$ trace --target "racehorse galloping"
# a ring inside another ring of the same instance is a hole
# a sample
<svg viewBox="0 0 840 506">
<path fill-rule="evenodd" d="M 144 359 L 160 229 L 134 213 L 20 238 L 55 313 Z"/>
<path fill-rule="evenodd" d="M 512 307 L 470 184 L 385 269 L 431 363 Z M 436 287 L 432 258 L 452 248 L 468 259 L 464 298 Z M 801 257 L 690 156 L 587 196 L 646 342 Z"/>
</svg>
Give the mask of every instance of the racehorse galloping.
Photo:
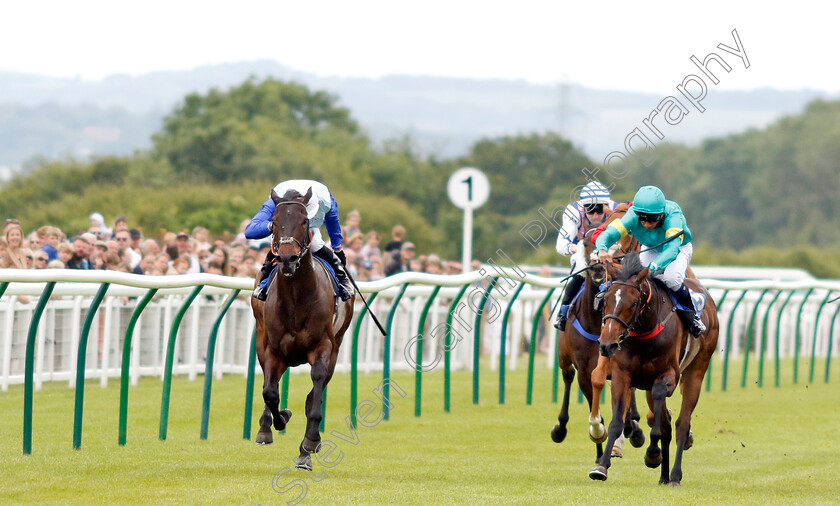
<svg viewBox="0 0 840 506">
<path fill-rule="evenodd" d="M 716 346 L 719 326 L 715 305 L 707 291 L 695 280 L 686 280 L 692 290 L 706 295 L 706 302 L 701 317 L 708 329 L 696 339 L 690 336 L 681 319 L 675 316 L 675 309 L 667 289 L 651 277 L 649 267 L 642 268 L 636 254 L 625 257 L 623 268 L 619 271 L 608 264 L 606 269 L 614 279 L 606 293 L 603 323 L 601 330 L 599 350 L 603 357 L 609 358 L 607 373 L 611 375 L 611 386 L 613 418 L 608 431 L 608 446 L 621 433 L 632 387 L 649 391 L 648 398 L 654 418 L 650 435 L 651 441 L 645 456 L 645 464 L 653 468 L 662 465 L 659 483 L 664 484 L 679 485 L 682 478 L 682 453 L 690 444 L 691 415 L 698 401 L 703 379 Z M 669 447 L 671 439 L 671 417 L 665 405 L 665 399 L 672 394 L 678 382 L 681 386 L 682 402 L 677 423 L 676 457 L 669 477 Z M 602 457 L 590 474 L 590 478 L 605 480 L 610 463 L 608 458 Z M 639 337 L 627 337 L 631 332 Z M 661 438 L 662 450 L 658 446 Z"/>
<path fill-rule="evenodd" d="M 310 364 L 313 387 L 306 399 L 306 430 L 295 467 L 312 470 L 311 453 L 317 451 L 320 443 L 319 425 L 322 419 L 322 395 L 333 374 L 343 336 L 352 318 L 354 297 L 344 302 L 336 298 L 330 276 L 320 262 L 315 261 L 309 247 L 311 239 L 306 204 L 312 196 L 311 188 L 303 197 L 296 190 L 289 190 L 282 198 L 272 191 L 271 197 L 276 206 L 272 219 L 273 227 L 271 248 L 277 258 L 278 274 L 270 286 L 265 302 L 252 298 L 252 308 L 257 324 L 257 353 L 264 375 L 263 395 L 265 406 L 256 440 L 257 444 L 271 444 L 273 440 L 271 425 L 278 430 L 283 430 L 292 414 L 289 409 L 279 410 L 278 382 L 288 368 L 306 363 Z"/>
<path fill-rule="evenodd" d="M 557 443 L 562 442 L 566 437 L 571 386 L 576 370 L 578 374 L 578 384 L 592 411 L 589 433 L 592 440 L 596 445 L 596 459 L 601 457 L 603 450 L 602 444 L 607 437 L 601 417 L 597 410 L 598 399 L 593 397 L 591 374 L 598 360 L 598 348 L 597 337 L 600 331 L 602 312 L 593 307 L 593 301 L 599 290 L 599 285 L 606 280 L 606 272 L 603 265 L 589 258 L 594 249 L 593 235 L 599 224 L 595 223 L 593 228 L 588 230 L 578 245 L 584 249 L 584 256 L 590 269 L 586 270 L 583 291 L 569 312 L 569 319 L 565 330 L 558 335 L 558 363 L 562 373 L 564 384 L 563 400 L 558 418 L 559 423 L 551 431 L 552 440 Z M 638 425 L 639 416 L 634 398 L 628 418 L 628 425 L 632 424 L 632 433 L 631 442 L 636 448 L 644 444 L 644 435 Z M 638 242 L 630 235 L 617 242 L 618 248 L 638 249 Z M 620 204 L 618 208 L 607 217 L 604 224 L 622 216 L 628 208 L 627 204 Z M 611 454 L 620 456 L 622 451 L 620 444 L 608 447 Z"/>
</svg>

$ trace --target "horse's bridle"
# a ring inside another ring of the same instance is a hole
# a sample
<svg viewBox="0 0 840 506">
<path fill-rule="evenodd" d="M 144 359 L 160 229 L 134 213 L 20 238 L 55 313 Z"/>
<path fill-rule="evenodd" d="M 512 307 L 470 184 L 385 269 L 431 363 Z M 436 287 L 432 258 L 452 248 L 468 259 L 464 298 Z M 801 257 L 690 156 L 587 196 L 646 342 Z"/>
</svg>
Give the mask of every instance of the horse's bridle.
<svg viewBox="0 0 840 506">
<path fill-rule="evenodd" d="M 295 243 L 300 249 L 300 251 L 293 263 L 299 263 L 309 248 L 310 242 L 308 230 L 303 243 L 291 236 L 285 236 L 277 238 L 276 241 L 272 241 L 270 250 L 274 256 L 278 256 L 278 249 L 280 245 Z M 302 206 L 306 213 L 306 205 L 300 202 L 292 200 L 278 203 L 277 206 L 283 205 L 296 204 Z M 307 230 L 309 219 L 307 214 Z"/>
<path fill-rule="evenodd" d="M 621 343 L 638 322 L 639 317 L 650 301 L 652 296 L 652 289 L 649 280 L 645 279 L 649 291 L 647 300 L 643 302 L 641 298 L 637 298 L 632 305 L 636 308 L 630 322 L 626 322 L 617 315 L 610 313 L 602 317 L 602 325 L 609 319 L 614 319 L 624 327 L 624 331 L 618 336 L 618 342 Z M 642 294 L 643 293 L 642 286 L 623 281 L 612 281 L 611 284 L 627 286 L 634 288 Z"/>
</svg>

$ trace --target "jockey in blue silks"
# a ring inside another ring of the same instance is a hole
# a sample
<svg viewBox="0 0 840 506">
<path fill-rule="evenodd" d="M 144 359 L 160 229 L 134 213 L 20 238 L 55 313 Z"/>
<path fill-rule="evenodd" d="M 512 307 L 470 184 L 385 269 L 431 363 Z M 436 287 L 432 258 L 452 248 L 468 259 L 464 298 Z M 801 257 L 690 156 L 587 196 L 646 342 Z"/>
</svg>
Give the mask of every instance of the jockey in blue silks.
<svg viewBox="0 0 840 506">
<path fill-rule="evenodd" d="M 707 330 L 696 311 L 690 292 L 684 281 L 686 269 L 693 254 L 692 236 L 680 207 L 677 203 L 666 199 L 662 190 L 654 186 L 644 186 L 638 190 L 633 200 L 633 205 L 621 220 L 615 220 L 607 226 L 596 242 L 599 259 L 603 262 L 611 261 L 611 256 L 607 249 L 622 237 L 630 233 L 645 247 L 661 246 L 641 253 L 639 259 L 643 265 L 647 264 L 653 274 L 660 278 L 674 294 L 677 301 L 692 311 L 677 311 L 691 334 L 696 338 Z M 664 240 L 681 233 L 682 237 L 661 244 Z"/>
<path fill-rule="evenodd" d="M 577 248 L 578 243 L 593 223 L 603 221 L 605 214 L 604 206 L 613 211 L 617 204 L 611 199 L 609 190 L 602 184 L 596 180 L 590 182 L 581 189 L 579 196 L 579 200 L 568 205 L 563 214 L 563 224 L 559 233 L 555 249 L 562 255 L 570 257 L 571 272 L 587 264 L 582 248 Z M 570 305 L 585 280 L 582 275 L 574 275 L 566 286 L 560 309 L 554 326 L 560 330 L 564 330 Z"/>
<path fill-rule="evenodd" d="M 273 188 L 274 192 L 281 197 L 289 190 L 295 190 L 303 197 L 311 187 L 313 194 L 306 206 L 312 238 L 310 246 L 312 253 L 325 260 L 331 265 L 342 288 L 341 299 L 347 301 L 355 292 L 343 265 L 347 262 L 342 249 L 343 239 L 339 220 L 338 205 L 325 184 L 311 180 L 289 180 L 280 183 Z M 262 239 L 272 234 L 272 219 L 275 209 L 275 202 L 269 197 L 251 220 L 245 231 L 245 238 L 250 239 Z M 269 252 L 262 267 L 260 281 L 253 294 L 256 299 L 266 300 L 268 279 L 274 264 L 275 255 Z M 321 235 L 320 227 L 325 224 L 330 238 L 331 247 L 326 245 Z"/>
</svg>

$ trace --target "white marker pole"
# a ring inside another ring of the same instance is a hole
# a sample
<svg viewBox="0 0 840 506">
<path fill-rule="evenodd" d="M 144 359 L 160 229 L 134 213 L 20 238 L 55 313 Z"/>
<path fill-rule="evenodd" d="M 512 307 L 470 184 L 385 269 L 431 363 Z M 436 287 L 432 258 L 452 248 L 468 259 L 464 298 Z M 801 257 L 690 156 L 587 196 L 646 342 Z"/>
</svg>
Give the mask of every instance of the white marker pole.
<svg viewBox="0 0 840 506">
<path fill-rule="evenodd" d="M 464 209 L 462 256 L 462 272 L 465 273 L 470 272 L 471 267 L 472 255 L 473 225 L 473 208 L 467 205 Z"/>
</svg>

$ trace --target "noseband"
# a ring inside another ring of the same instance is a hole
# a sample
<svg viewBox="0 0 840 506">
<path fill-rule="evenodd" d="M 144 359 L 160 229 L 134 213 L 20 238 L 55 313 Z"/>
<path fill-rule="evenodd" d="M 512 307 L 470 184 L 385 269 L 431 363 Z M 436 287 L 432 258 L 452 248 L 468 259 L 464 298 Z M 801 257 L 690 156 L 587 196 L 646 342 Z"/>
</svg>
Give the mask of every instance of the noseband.
<svg viewBox="0 0 840 506">
<path fill-rule="evenodd" d="M 608 314 L 602 317 L 602 324 L 608 320 L 613 319 L 620 323 L 624 327 L 624 331 L 618 336 L 618 342 L 621 343 L 628 335 L 638 321 L 640 315 L 650 301 L 652 296 L 652 289 L 649 280 L 646 279 L 649 291 L 647 301 L 642 302 L 641 298 L 637 298 L 632 304 L 635 308 L 633 316 L 629 323 L 625 321 L 615 314 Z M 643 293 L 641 285 L 637 285 L 622 281 L 614 281 L 610 284 L 622 285 L 632 287 L 641 293 Z"/>
<path fill-rule="evenodd" d="M 278 249 L 280 245 L 287 244 L 296 244 L 301 249 L 294 263 L 298 263 L 306 253 L 308 250 L 310 245 L 308 229 L 303 243 L 294 237 L 289 236 L 285 236 L 277 238 L 276 241 L 272 241 L 270 250 L 274 256 L 278 256 Z M 306 212 L 306 205 L 297 201 L 284 201 L 275 205 L 289 205 L 294 204 L 302 206 L 304 209 L 305 214 Z M 309 220 L 307 216 L 307 226 Z"/>
</svg>

